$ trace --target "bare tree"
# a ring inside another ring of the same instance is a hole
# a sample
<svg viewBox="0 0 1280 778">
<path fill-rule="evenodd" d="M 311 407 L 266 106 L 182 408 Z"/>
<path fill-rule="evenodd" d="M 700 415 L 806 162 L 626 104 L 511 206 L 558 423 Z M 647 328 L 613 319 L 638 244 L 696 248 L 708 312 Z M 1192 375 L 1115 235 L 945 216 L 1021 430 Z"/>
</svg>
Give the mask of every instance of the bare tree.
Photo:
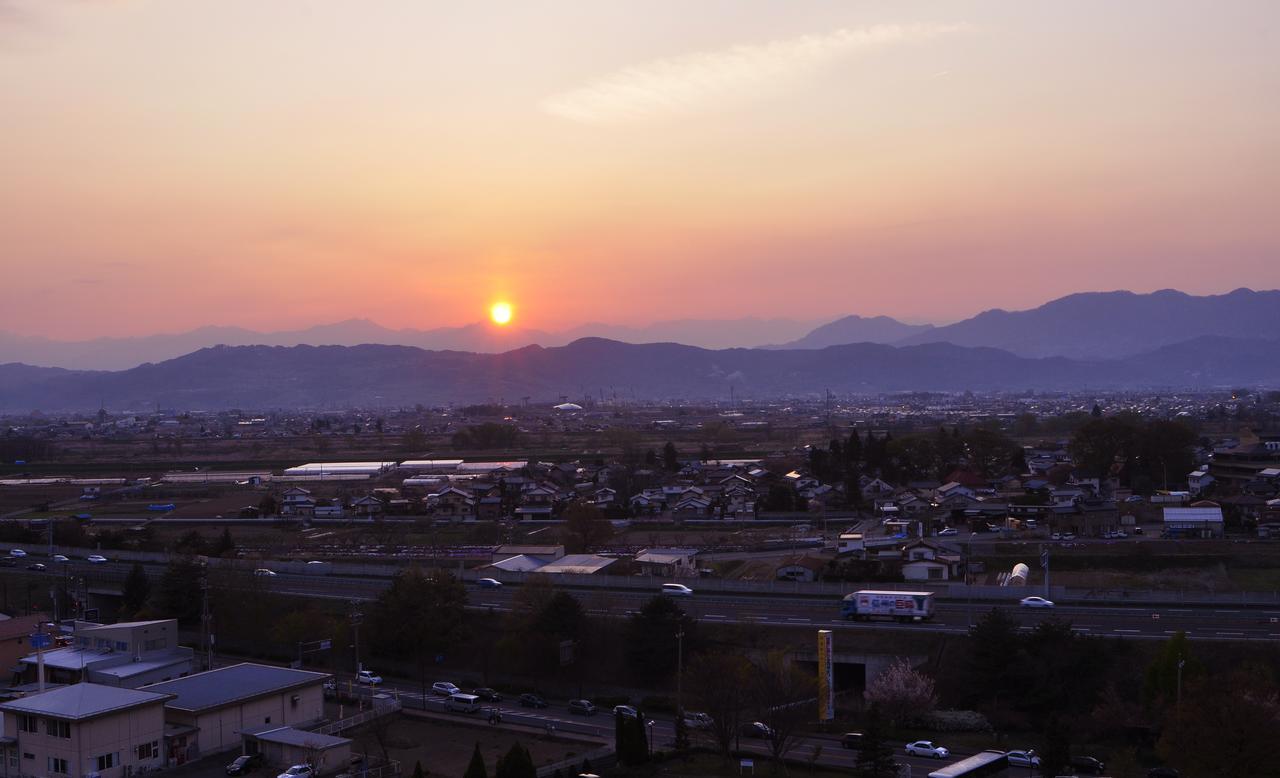
<svg viewBox="0 0 1280 778">
<path fill-rule="evenodd" d="M 778 763 L 802 740 L 798 735 L 801 726 L 812 718 L 816 710 L 816 679 L 790 663 L 781 651 L 773 651 L 766 655 L 754 668 L 753 687 L 762 722 L 772 729 L 773 735 L 769 742 L 771 754 Z"/>
<path fill-rule="evenodd" d="M 909 661 L 903 658 L 897 658 L 867 686 L 864 697 L 868 704 L 876 705 L 888 720 L 891 726 L 898 726 L 911 716 L 929 713 L 936 707 L 937 700 L 932 679 L 912 667 Z"/>
<path fill-rule="evenodd" d="M 751 682 L 753 667 L 744 657 L 734 654 L 711 653 L 698 655 L 690 661 L 685 672 L 685 686 L 694 705 L 712 719 L 709 732 L 722 754 L 726 756 L 730 753 L 747 710 L 751 703 Z"/>
</svg>

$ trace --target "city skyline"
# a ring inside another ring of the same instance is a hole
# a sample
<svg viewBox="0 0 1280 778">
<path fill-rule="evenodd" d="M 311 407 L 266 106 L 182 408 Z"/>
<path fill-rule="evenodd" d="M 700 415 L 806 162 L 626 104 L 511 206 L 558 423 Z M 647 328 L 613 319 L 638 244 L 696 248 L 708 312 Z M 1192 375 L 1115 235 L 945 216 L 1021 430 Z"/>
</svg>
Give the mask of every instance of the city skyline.
<svg viewBox="0 0 1280 778">
<path fill-rule="evenodd" d="M 746 315 L 820 321 L 852 314 L 945 324 L 990 308 L 1025 309 L 1076 291 L 1178 289 L 1198 295 L 1280 287 L 1280 232 L 1271 216 L 1280 170 L 1279 70 L 1265 38 L 1280 12 L 1268 3 L 1090 3 L 1056 7 L 991 2 L 923 3 L 910 6 L 738 3 L 611 5 L 558 2 L 525 8 L 387 2 L 374 10 L 336 4 L 120 0 L 109 3 L 8 1 L 0 4 L 0 107 L 7 120 L 0 152 L 0 213 L 8 290 L 0 330 L 67 340 L 183 331 L 211 324 L 280 331 L 364 317 L 393 328 L 427 329 L 480 322 L 495 302 L 511 302 L 514 326 L 555 331 L 590 322 L 633 325 L 676 319 L 731 319 Z"/>
</svg>

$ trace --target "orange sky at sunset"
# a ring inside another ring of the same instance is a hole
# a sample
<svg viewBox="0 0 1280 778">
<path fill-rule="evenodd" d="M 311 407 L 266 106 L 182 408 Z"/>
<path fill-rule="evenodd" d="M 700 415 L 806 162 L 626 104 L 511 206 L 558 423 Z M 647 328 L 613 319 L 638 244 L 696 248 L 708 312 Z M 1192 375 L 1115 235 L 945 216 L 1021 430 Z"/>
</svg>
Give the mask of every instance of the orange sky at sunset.
<svg viewBox="0 0 1280 778">
<path fill-rule="evenodd" d="M 361 316 L 394 327 L 432 328 L 486 320 L 496 300 L 514 305 L 513 325 L 553 330 L 590 321 L 635 324 L 678 318 L 788 317 L 813 320 L 854 313 L 942 323 L 991 307 L 1026 308 L 1077 290 L 1178 288 L 1193 293 L 1279 287 L 1280 65 L 1272 38 L 1280 13 L 1274 2 L 816 2 L 475 2 L 271 0 L 0 0 L 0 252 L 4 273 L 0 331 L 64 338 L 172 332 L 212 323 L 282 330 Z"/>
</svg>

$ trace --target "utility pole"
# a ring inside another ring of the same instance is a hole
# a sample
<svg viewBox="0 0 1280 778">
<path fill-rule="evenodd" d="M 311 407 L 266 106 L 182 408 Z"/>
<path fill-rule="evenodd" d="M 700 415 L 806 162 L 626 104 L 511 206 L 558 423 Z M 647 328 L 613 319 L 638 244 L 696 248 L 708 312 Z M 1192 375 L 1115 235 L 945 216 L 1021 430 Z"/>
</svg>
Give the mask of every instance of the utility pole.
<svg viewBox="0 0 1280 778">
<path fill-rule="evenodd" d="M 202 642 L 204 646 L 206 655 L 205 660 L 205 670 L 213 670 L 213 646 L 214 638 L 211 627 L 212 617 L 209 605 L 209 589 L 207 573 L 207 568 L 201 574 L 202 604 L 202 613 L 201 617 L 202 631 Z"/>
<path fill-rule="evenodd" d="M 358 609 L 358 604 L 353 600 L 350 615 L 351 624 L 353 628 L 354 640 L 353 644 L 355 663 L 355 669 L 357 676 L 362 667 L 360 662 L 359 645 L 359 628 L 363 616 L 362 612 Z"/>
<path fill-rule="evenodd" d="M 1050 553 L 1047 546 L 1041 545 L 1041 565 L 1044 571 L 1044 597 L 1049 600 L 1050 588 Z"/>
<path fill-rule="evenodd" d="M 1180 658 L 1177 664 L 1176 706 L 1176 710 L 1180 710 L 1182 687 L 1182 674 L 1185 663 L 1185 659 Z"/>
<path fill-rule="evenodd" d="M 677 678 L 677 717 L 683 718 L 682 692 L 683 670 L 683 642 L 684 632 L 681 627 L 676 633 L 677 641 L 677 659 L 678 663 Z"/>
</svg>

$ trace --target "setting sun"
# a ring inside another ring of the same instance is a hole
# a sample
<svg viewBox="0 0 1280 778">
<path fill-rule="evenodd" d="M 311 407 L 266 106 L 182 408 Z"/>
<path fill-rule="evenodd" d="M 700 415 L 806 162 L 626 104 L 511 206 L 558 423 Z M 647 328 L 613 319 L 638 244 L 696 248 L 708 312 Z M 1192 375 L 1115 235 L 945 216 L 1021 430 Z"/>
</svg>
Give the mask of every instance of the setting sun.
<svg viewBox="0 0 1280 778">
<path fill-rule="evenodd" d="M 512 315 L 512 308 L 510 304 L 503 302 L 499 302 L 492 305 L 490 312 L 490 316 L 493 322 L 499 325 L 506 325 L 511 321 Z"/>
</svg>

